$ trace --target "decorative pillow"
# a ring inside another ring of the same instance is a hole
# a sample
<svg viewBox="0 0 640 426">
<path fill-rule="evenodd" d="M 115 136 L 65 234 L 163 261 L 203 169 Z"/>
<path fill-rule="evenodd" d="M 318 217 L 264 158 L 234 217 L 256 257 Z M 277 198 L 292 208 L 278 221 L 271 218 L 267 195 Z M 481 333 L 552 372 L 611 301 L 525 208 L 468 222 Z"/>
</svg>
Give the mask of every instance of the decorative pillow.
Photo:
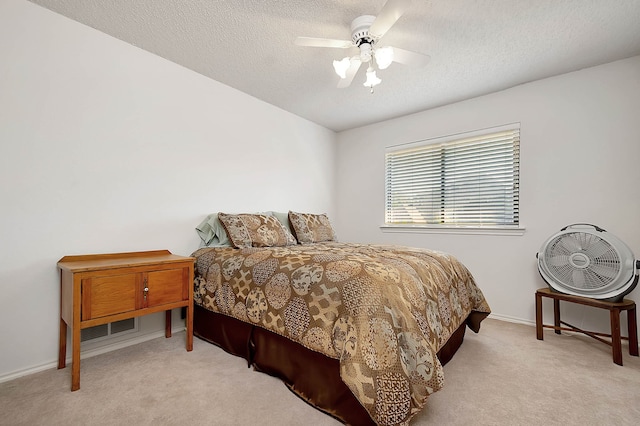
<svg viewBox="0 0 640 426">
<path fill-rule="evenodd" d="M 237 248 L 256 247 L 273 247 L 291 245 L 297 244 L 292 234 L 281 224 L 275 216 L 259 214 L 234 214 L 218 213 L 218 217 L 224 227 L 232 245 Z"/>
<path fill-rule="evenodd" d="M 213 247 L 220 246 L 231 247 L 231 244 L 225 230 L 220 221 L 216 212 L 207 216 L 196 228 L 196 230 L 201 239 L 204 246 L 209 246 Z"/>
<path fill-rule="evenodd" d="M 263 214 L 271 215 L 275 216 L 280 222 L 292 235 L 293 238 L 293 235 L 294 231 L 291 226 L 288 215 L 288 212 L 269 211 Z"/>
<path fill-rule="evenodd" d="M 297 239 L 301 244 L 328 241 L 335 241 L 336 237 L 329 220 L 326 214 L 306 214 L 289 211 L 289 219 Z"/>
</svg>

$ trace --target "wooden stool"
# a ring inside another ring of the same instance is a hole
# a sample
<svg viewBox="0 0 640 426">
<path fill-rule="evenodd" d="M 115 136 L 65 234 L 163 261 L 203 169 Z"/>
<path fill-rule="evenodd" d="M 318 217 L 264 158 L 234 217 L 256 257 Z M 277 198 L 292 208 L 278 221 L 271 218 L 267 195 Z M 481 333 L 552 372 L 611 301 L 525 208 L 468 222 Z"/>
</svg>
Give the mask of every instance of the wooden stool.
<svg viewBox="0 0 640 426">
<path fill-rule="evenodd" d="M 536 332 L 538 340 L 543 340 L 543 328 L 553 328 L 556 334 L 561 334 L 561 330 L 579 332 L 612 346 L 613 362 L 618 365 L 623 365 L 622 358 L 621 339 L 629 340 L 629 353 L 633 356 L 639 356 L 638 345 L 636 310 L 636 303 L 632 300 L 625 299 L 620 302 L 611 302 L 584 297 L 565 294 L 552 291 L 548 288 L 541 288 L 536 291 Z M 597 333 L 580 329 L 560 320 L 560 300 L 609 310 L 610 312 L 611 334 Z M 542 303 L 543 297 L 553 298 L 554 308 L 554 326 L 543 324 Z M 628 337 L 621 336 L 620 323 L 620 311 L 627 311 L 627 317 Z M 598 336 L 609 337 L 611 341 L 605 340 Z"/>
</svg>

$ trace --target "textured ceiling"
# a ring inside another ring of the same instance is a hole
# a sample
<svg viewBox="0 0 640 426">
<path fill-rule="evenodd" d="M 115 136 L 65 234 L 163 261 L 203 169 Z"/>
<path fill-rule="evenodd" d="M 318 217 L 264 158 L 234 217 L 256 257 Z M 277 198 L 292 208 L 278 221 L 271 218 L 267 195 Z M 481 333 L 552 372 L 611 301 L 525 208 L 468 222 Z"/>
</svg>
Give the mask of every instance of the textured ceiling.
<svg viewBox="0 0 640 426">
<path fill-rule="evenodd" d="M 347 50 L 296 46 L 293 42 L 297 36 L 350 39 L 350 23 L 355 17 L 366 14 L 377 15 L 386 0 L 269 0 L 218 1 L 213 0 L 30 0 L 35 3 L 216 80 L 269 103 L 336 131 L 348 129 L 498 91 L 524 83 L 640 54 L 640 0 L 416 0 L 382 39 L 380 45 L 389 45 L 430 55 L 432 60 L 423 68 L 413 68 L 397 63 L 377 73 L 383 80 L 372 95 L 363 85 L 364 69 L 360 70 L 349 88 L 336 89 L 338 78 L 332 69 L 332 61 L 357 52 Z"/>
</svg>

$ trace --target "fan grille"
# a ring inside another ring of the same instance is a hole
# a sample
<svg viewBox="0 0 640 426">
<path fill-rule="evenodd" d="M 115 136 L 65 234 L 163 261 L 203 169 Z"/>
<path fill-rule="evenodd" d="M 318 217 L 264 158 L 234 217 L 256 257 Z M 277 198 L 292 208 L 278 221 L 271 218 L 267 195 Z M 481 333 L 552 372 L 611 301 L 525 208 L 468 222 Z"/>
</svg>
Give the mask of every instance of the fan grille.
<svg viewBox="0 0 640 426">
<path fill-rule="evenodd" d="M 548 271 L 557 282 L 574 289 L 587 290 L 599 289 L 608 285 L 616 279 L 621 271 L 621 259 L 616 249 L 607 241 L 594 234 L 581 232 L 571 232 L 557 236 L 549 242 L 547 249 L 544 255 Z"/>
</svg>

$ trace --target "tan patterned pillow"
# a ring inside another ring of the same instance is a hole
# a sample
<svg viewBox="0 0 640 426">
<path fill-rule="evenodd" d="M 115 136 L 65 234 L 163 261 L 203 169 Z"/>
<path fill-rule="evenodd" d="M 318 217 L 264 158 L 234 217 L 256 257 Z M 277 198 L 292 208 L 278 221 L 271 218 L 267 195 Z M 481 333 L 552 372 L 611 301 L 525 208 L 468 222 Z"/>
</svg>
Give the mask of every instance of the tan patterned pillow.
<svg viewBox="0 0 640 426">
<path fill-rule="evenodd" d="M 294 245 L 297 243 L 294 237 L 278 220 L 275 216 L 255 214 L 233 214 L 219 213 L 218 217 L 222 224 L 233 246 L 237 248 L 256 247 L 273 247 L 290 245 Z"/>
<path fill-rule="evenodd" d="M 289 211 L 289 219 L 297 239 L 302 244 L 336 240 L 336 237 L 329 220 L 326 214 L 306 214 Z"/>
</svg>

